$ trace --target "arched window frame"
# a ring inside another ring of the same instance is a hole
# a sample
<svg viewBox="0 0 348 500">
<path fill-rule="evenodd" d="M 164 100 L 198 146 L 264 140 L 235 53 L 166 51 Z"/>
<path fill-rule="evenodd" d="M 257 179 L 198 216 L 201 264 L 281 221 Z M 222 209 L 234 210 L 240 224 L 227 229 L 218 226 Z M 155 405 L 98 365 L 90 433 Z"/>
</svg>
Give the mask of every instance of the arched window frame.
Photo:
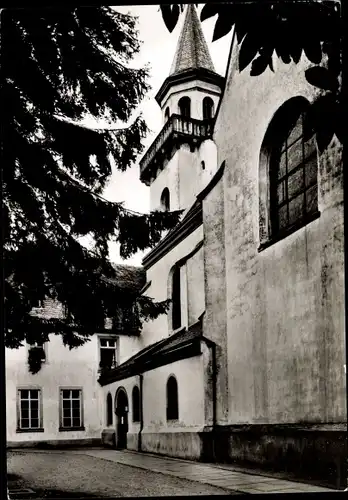
<svg viewBox="0 0 348 500">
<path fill-rule="evenodd" d="M 165 187 L 162 192 L 160 201 L 161 205 L 161 209 L 164 211 L 169 211 L 170 209 L 170 192 L 168 188 L 166 187 Z"/>
<path fill-rule="evenodd" d="M 135 423 L 140 422 L 140 391 L 137 385 L 136 384 L 133 388 L 132 393 L 132 421 Z"/>
<path fill-rule="evenodd" d="M 203 120 L 208 120 L 213 118 L 214 116 L 214 102 L 212 98 L 207 96 L 204 98 L 202 102 Z"/>
<path fill-rule="evenodd" d="M 179 411 L 178 388 L 178 384 L 175 375 L 170 375 L 167 381 L 166 388 L 166 417 L 167 421 L 174 420 L 179 420 Z"/>
<path fill-rule="evenodd" d="M 180 98 L 178 102 L 179 111 L 180 115 L 184 117 L 189 118 L 191 117 L 191 100 L 188 96 L 184 96 Z"/>
<path fill-rule="evenodd" d="M 284 143 L 294 132 L 295 126 L 300 115 L 305 115 L 309 105 L 308 100 L 300 96 L 289 99 L 275 113 L 268 127 L 261 147 L 259 167 L 259 238 L 260 242 L 259 251 L 273 243 L 285 237 L 319 216 L 318 205 L 318 155 L 313 136 L 307 141 L 303 141 L 300 134 L 297 139 L 302 141 L 302 153 L 304 153 L 306 144 L 311 144 L 310 154 L 304 155 L 294 168 L 288 171 L 286 165 L 286 174 L 278 177 L 278 171 L 280 167 L 281 155 L 293 147 L 297 140 L 283 148 Z M 306 195 L 302 192 L 311 190 L 311 194 L 316 201 L 309 211 L 305 212 L 303 207 L 303 215 L 280 229 L 277 221 L 278 211 L 282 204 L 291 202 L 303 194 L 303 203 L 306 203 Z M 303 191 L 299 189 L 288 197 L 288 180 L 302 169 L 303 175 Z M 279 188 L 285 198 L 282 202 L 276 203 L 279 184 L 286 181 L 286 185 Z M 315 178 L 315 182 L 308 183 L 307 179 L 309 170 L 305 168 L 312 160 L 311 179 Z M 316 175 L 312 174 L 315 169 Z"/>
<path fill-rule="evenodd" d="M 108 427 L 113 425 L 113 401 L 112 396 L 110 392 L 107 393 L 106 402 L 106 423 Z"/>
</svg>

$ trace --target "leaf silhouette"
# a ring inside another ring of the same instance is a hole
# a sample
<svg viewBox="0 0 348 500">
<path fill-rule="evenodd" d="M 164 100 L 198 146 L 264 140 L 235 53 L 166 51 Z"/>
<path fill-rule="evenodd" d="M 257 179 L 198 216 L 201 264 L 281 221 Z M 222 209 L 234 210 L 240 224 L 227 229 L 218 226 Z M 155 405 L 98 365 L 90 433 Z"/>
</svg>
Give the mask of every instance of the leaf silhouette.
<svg viewBox="0 0 348 500">
<path fill-rule="evenodd" d="M 321 47 L 320 42 L 318 39 L 317 41 L 313 41 L 307 42 L 304 46 L 304 51 L 308 59 L 313 63 L 318 64 L 321 62 L 322 58 L 322 51 Z"/>
<path fill-rule="evenodd" d="M 269 58 L 263 55 L 261 55 L 255 59 L 252 63 L 252 65 L 250 73 L 251 76 L 257 76 L 263 73 L 269 64 Z M 272 58 L 271 61 L 272 63 Z"/>
<path fill-rule="evenodd" d="M 207 3 L 209 4 L 204 4 L 200 15 L 200 19 L 202 22 L 207 19 L 214 16 L 219 13 L 221 12 L 222 5 L 217 5 L 211 4 Z"/>
<path fill-rule="evenodd" d="M 168 4 L 163 4 L 160 6 L 161 10 L 163 19 L 166 26 L 170 33 L 171 32 L 173 31 L 177 23 L 179 17 L 180 11 L 180 9 L 179 4 L 167 5 Z"/>
<path fill-rule="evenodd" d="M 248 32 L 243 42 L 239 54 L 239 71 L 241 71 L 247 67 L 257 54 L 260 48 L 260 45 L 258 37 L 254 32 Z"/>
<path fill-rule="evenodd" d="M 234 21 L 228 16 L 224 15 L 224 13 L 220 12 L 217 20 L 215 26 L 212 40 L 213 42 L 221 38 L 231 31 Z"/>
<path fill-rule="evenodd" d="M 310 84 L 325 90 L 329 90 L 333 91 L 337 90 L 338 86 L 338 81 L 335 75 L 330 71 L 326 68 L 319 66 L 315 66 L 310 68 L 305 71 L 305 75 L 307 80 Z"/>
</svg>

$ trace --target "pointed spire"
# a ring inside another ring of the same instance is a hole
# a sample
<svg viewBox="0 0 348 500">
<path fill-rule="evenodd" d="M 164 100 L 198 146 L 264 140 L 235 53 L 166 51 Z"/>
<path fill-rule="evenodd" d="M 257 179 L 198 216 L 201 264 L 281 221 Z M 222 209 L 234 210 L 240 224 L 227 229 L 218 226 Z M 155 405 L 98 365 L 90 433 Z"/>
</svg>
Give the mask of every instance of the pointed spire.
<svg viewBox="0 0 348 500">
<path fill-rule="evenodd" d="M 192 69 L 204 68 L 214 72 L 215 70 L 209 51 L 194 4 L 188 4 L 186 11 L 185 18 L 170 72 L 170 76 L 185 70 Z"/>
</svg>

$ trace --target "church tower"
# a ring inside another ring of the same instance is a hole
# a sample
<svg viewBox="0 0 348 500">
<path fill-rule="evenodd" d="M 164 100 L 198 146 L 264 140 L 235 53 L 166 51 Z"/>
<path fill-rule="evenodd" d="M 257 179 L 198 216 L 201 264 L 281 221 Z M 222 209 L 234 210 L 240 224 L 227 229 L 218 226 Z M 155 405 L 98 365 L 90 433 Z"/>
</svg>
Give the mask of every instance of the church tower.
<svg viewBox="0 0 348 500">
<path fill-rule="evenodd" d="M 140 180 L 150 187 L 150 203 L 151 209 L 173 210 L 189 208 L 194 201 L 196 196 L 205 186 L 216 169 L 216 147 L 212 140 L 213 120 L 224 84 L 224 78 L 216 72 L 212 61 L 195 6 L 190 3 L 186 8 L 185 16 L 169 76 L 165 80 L 155 97 L 162 111 L 163 128 L 145 154 L 140 162 Z"/>
</svg>

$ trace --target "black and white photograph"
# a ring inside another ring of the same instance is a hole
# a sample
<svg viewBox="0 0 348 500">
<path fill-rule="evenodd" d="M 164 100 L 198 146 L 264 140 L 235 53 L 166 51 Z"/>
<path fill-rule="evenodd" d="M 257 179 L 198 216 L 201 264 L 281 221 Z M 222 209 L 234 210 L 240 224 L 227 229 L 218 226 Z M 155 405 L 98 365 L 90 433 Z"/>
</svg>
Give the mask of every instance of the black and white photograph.
<svg viewBox="0 0 348 500">
<path fill-rule="evenodd" d="M 2 370 L 3 416 L 1 424 L 3 468 L 2 493 L 7 500 L 84 499 L 302 493 L 327 493 L 347 491 L 347 386 L 346 293 L 348 265 L 345 250 L 343 143 L 347 133 L 343 78 L 343 6 L 340 0 L 234 0 L 196 4 L 80 5 L 5 7 L 0 11 L 2 255 Z"/>
</svg>

